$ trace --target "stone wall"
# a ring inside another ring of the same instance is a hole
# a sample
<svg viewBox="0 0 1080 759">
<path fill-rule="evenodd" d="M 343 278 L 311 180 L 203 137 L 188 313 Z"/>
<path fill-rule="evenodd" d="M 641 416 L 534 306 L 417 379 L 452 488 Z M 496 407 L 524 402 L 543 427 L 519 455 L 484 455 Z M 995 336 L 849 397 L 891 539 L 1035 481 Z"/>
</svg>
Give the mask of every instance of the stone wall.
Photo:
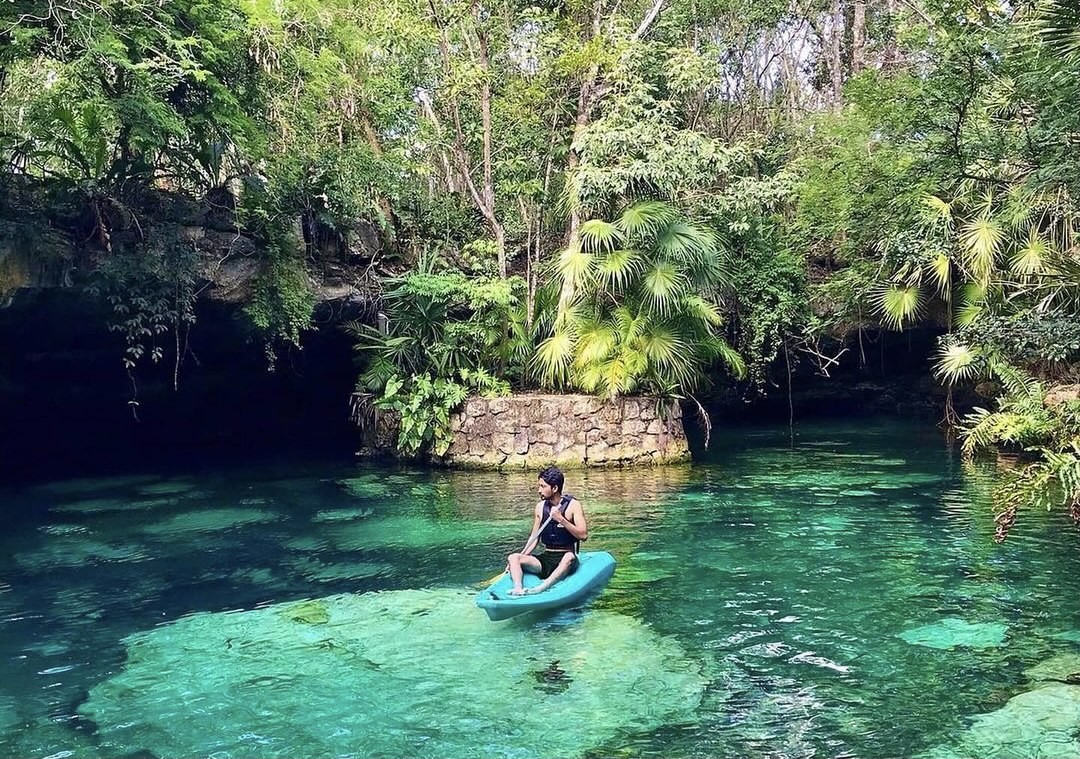
<svg viewBox="0 0 1080 759">
<path fill-rule="evenodd" d="M 456 438 L 442 461 L 447 465 L 464 468 L 520 468 L 535 469 L 551 463 L 567 468 L 633 466 L 685 462 L 690 456 L 679 404 L 674 401 L 659 401 L 655 398 L 629 397 L 607 402 L 587 395 L 516 395 L 504 398 L 471 398 L 451 419 Z"/>
<path fill-rule="evenodd" d="M 566 468 L 648 465 L 689 461 L 689 450 L 683 426 L 681 409 L 676 401 L 659 402 L 654 398 L 629 397 L 607 402 L 586 395 L 518 395 L 506 398 L 472 398 L 451 419 L 456 438 L 444 458 L 448 465 L 462 467 L 536 468 L 553 463 Z"/>
</svg>

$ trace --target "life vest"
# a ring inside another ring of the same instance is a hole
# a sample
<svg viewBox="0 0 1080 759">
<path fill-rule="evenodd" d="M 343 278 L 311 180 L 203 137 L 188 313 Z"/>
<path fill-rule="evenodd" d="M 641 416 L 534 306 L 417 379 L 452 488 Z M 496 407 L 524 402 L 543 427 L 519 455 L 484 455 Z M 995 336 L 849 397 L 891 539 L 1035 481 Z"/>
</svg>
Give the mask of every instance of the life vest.
<svg viewBox="0 0 1080 759">
<path fill-rule="evenodd" d="M 578 540 L 561 524 L 553 520 L 547 521 L 550 515 L 551 504 L 545 500 L 542 515 L 542 522 L 548 521 L 540 534 L 540 540 L 548 550 L 572 550 L 577 554 L 579 547 Z M 573 499 L 572 495 L 564 494 L 557 508 L 565 515 L 567 509 Z"/>
</svg>

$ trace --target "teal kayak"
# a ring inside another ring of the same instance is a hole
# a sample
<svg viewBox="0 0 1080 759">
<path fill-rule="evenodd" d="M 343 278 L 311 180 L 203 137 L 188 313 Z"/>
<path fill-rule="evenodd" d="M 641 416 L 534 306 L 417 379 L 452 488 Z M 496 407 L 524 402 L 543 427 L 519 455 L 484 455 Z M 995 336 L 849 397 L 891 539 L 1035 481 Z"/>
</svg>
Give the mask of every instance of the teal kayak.
<svg viewBox="0 0 1080 759">
<path fill-rule="evenodd" d="M 476 605 L 485 611 L 493 622 L 528 612 L 558 608 L 578 602 L 604 586 L 615 572 L 615 558 L 609 552 L 579 552 L 579 565 L 574 573 L 556 583 L 544 591 L 534 595 L 512 596 L 508 593 L 513 586 L 509 573 L 504 573 L 493 585 L 477 594 Z M 527 589 L 538 586 L 542 582 L 536 575 L 525 573 L 523 586 Z"/>
</svg>

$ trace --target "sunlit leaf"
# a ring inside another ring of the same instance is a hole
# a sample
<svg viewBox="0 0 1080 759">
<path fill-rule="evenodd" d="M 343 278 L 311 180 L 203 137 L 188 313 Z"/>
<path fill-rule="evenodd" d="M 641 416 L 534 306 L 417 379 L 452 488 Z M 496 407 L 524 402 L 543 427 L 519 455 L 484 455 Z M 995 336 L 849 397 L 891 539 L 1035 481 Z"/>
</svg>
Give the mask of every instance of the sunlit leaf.
<svg viewBox="0 0 1080 759">
<path fill-rule="evenodd" d="M 877 310 L 886 326 L 897 330 L 901 329 L 908 323 L 913 321 L 921 312 L 923 305 L 923 296 L 921 291 L 918 287 L 909 285 L 895 285 L 881 290 L 877 296 Z"/>
</svg>

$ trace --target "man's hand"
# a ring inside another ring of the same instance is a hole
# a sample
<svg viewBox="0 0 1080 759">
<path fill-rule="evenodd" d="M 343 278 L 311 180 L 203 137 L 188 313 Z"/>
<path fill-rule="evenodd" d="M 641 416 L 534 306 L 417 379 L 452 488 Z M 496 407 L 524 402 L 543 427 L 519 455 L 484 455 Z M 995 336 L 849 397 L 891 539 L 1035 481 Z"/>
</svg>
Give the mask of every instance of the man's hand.
<svg viewBox="0 0 1080 759">
<path fill-rule="evenodd" d="M 551 509 L 550 513 L 552 520 L 560 524 L 564 525 L 569 523 L 564 513 L 559 507 L 554 507 L 556 508 Z"/>
</svg>

